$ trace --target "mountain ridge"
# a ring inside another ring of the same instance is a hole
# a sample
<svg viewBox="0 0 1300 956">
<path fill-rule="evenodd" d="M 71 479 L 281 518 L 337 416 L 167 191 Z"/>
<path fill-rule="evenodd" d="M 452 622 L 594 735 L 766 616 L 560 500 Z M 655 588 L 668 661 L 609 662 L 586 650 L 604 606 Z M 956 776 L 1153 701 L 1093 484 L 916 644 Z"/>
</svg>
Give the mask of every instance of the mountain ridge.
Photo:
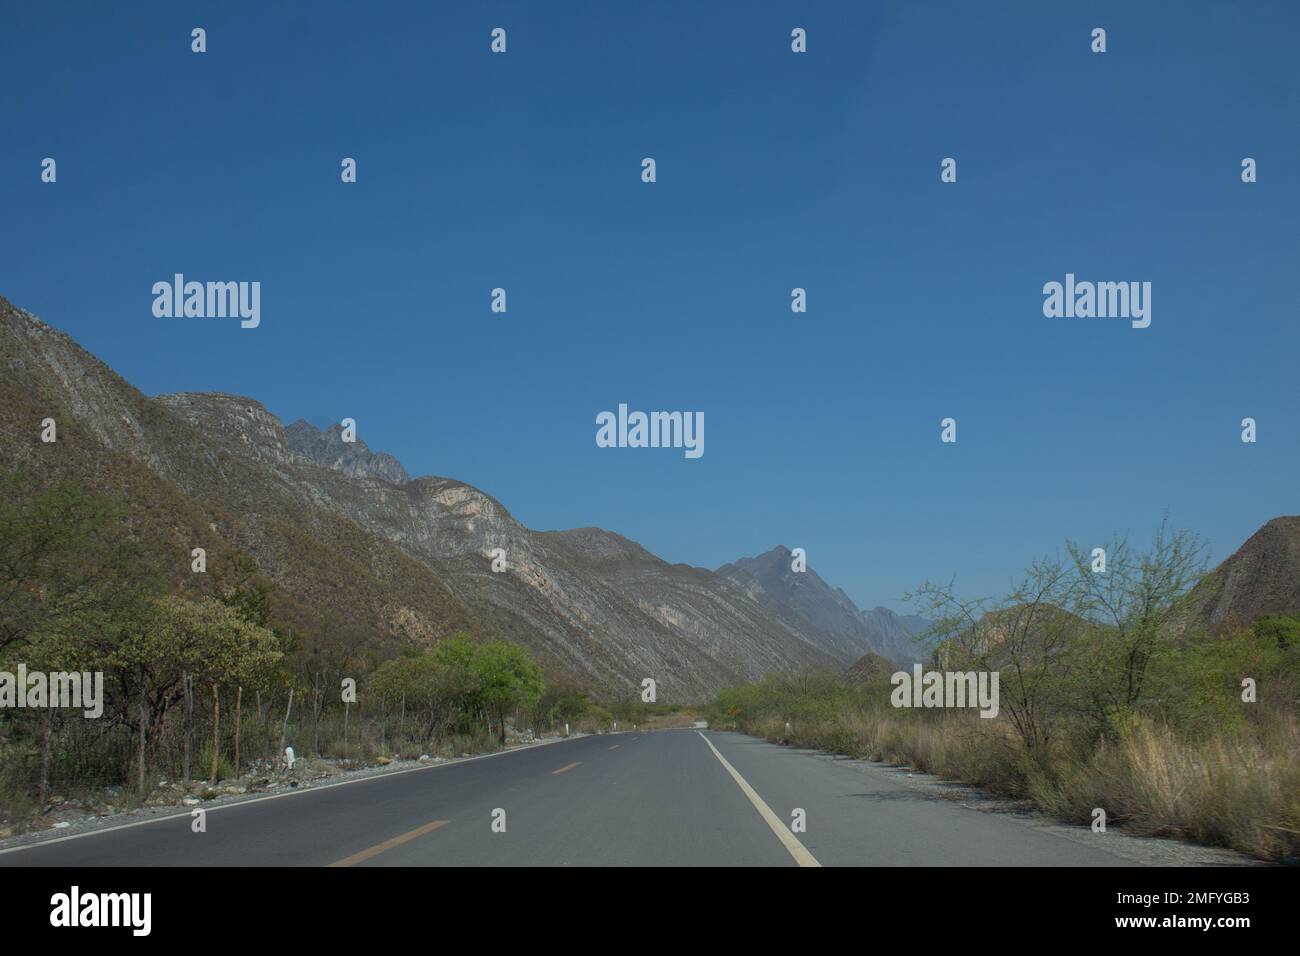
<svg viewBox="0 0 1300 956">
<path fill-rule="evenodd" d="M 133 475 L 130 520 L 135 527 L 155 526 L 156 546 L 182 581 L 190 547 L 237 547 L 250 553 L 277 586 L 280 608 L 319 653 L 390 655 L 407 642 L 425 646 L 458 629 L 512 639 L 531 649 L 548 674 L 582 681 L 609 697 L 639 696 L 643 678 L 655 678 L 664 701 L 705 701 L 722 686 L 801 666 L 844 667 L 853 657 L 784 609 L 763 607 L 710 570 L 668 564 L 627 538 L 596 528 L 541 533 L 524 527 L 493 496 L 455 479 L 425 476 L 398 484 L 388 479 L 405 475 L 365 447 L 341 450 L 330 433 L 285 426 L 256 399 L 227 393 L 176 392 L 149 398 L 62 332 L 0 297 L 0 365 L 7 373 L 0 385 L 0 420 L 11 434 L 31 437 L 5 447 L 4 464 L 32 469 L 47 480 L 71 474 L 97 491 L 122 494 L 121 472 Z M 45 416 L 59 420 L 59 441 L 44 446 L 37 436 Z M 497 547 L 505 552 L 505 570 L 493 572 L 491 555 Z"/>
<path fill-rule="evenodd" d="M 342 472 L 350 477 L 374 477 L 396 484 L 404 484 L 412 479 L 396 457 L 384 452 L 372 452 L 360 437 L 348 442 L 343 438 L 344 430 L 342 424 L 334 424 L 325 430 L 319 429 L 302 418 L 283 428 L 290 449 L 318 463 Z"/>
<path fill-rule="evenodd" d="M 319 430 L 300 419 L 287 427 L 256 399 L 224 392 L 175 392 L 149 398 L 68 336 L 0 296 L 0 426 L 11 437 L 0 455 L 4 467 L 28 470 L 47 483 L 69 479 L 128 503 L 127 524 L 166 560 L 171 581 L 186 587 L 189 549 L 246 550 L 277 586 L 276 611 L 303 637 L 309 653 L 341 661 L 390 656 L 407 646 L 425 647 L 455 631 L 504 637 L 529 647 L 549 675 L 582 681 L 607 698 L 636 697 L 645 677 L 655 678 L 664 701 L 691 703 L 709 699 L 720 687 L 807 665 L 844 669 L 870 655 L 902 664 L 925 659 L 929 650 L 915 640 L 927 622 L 880 607 L 864 610 L 810 567 L 796 573 L 785 545 L 711 569 L 666 562 L 622 534 L 595 527 L 542 531 L 526 528 L 495 497 L 462 481 L 436 476 L 410 477 L 394 456 L 341 441 L 341 427 Z M 1267 614 L 1300 610 L 1300 516 L 1280 516 L 1266 523 L 1191 591 L 1185 606 L 1214 628 L 1236 627 Z M 58 441 L 46 445 L 38 436 L 47 417 L 58 421 Z M 505 553 L 505 569 L 493 571 L 496 548 Z"/>
<path fill-rule="evenodd" d="M 811 566 L 800 572 L 793 569 L 793 552 L 782 544 L 754 557 L 742 558 L 719 567 L 717 573 L 729 579 L 765 606 L 781 606 L 789 609 L 810 628 L 826 636 L 826 640 L 852 654 L 854 662 L 868 651 L 900 664 L 925 660 L 929 650 L 915 639 L 928 630 L 930 623 L 915 615 L 900 615 L 887 608 L 860 609 L 841 588 L 829 586 Z"/>
</svg>

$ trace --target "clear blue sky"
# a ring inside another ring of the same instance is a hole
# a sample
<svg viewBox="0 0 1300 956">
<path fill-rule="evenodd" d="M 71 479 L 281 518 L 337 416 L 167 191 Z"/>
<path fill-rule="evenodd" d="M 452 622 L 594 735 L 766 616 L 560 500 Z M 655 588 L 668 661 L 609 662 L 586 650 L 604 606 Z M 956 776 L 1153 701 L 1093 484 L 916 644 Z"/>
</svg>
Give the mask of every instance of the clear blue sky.
<svg viewBox="0 0 1300 956">
<path fill-rule="evenodd" d="M 254 396 L 287 421 L 357 419 L 362 439 L 399 457 L 412 473 L 451 476 L 486 489 L 534 529 L 603 525 L 671 560 L 710 567 L 784 542 L 863 605 L 891 604 L 923 578 L 953 575 L 966 593 L 985 593 L 1068 536 L 1088 544 L 1117 529 L 1145 539 L 1167 508 L 1173 524 L 1204 533 L 1217 561 L 1273 516 L 1296 512 L 1300 446 L 1297 392 L 1300 166 L 1300 6 L 1290 3 L 851 3 L 7 3 L 1 30 L 0 293 L 72 335 L 147 393 L 212 389 Z M 595 415 L 622 402 L 638 409 L 704 411 L 706 455 L 595 447 Z M 260 280 L 263 324 L 153 317 L 151 285 L 178 272 L 199 280 Z M 1082 279 L 1153 282 L 1152 323 L 1043 317 L 1041 286 L 1070 272 Z M 489 30 L 507 28 L 508 54 L 489 54 Z M 358 159 L 359 183 L 340 183 L 341 157 Z M 1259 444 L 1240 442 L 1242 417 L 1259 420 Z M 939 421 L 957 418 L 958 444 L 940 444 Z M 507 288 L 509 313 L 489 312 L 492 287 Z M 790 313 L 793 286 L 808 289 L 809 313 Z M 958 183 L 939 183 L 940 160 L 958 159 Z M 208 53 L 190 53 L 191 27 L 207 28 Z M 807 28 L 809 53 L 790 53 L 792 27 Z M 43 157 L 58 159 L 58 183 L 38 182 Z M 1259 161 L 1259 183 L 1239 181 L 1244 156 Z M 1094 26 L 1108 29 L 1108 53 L 1089 52 Z M 644 156 L 658 160 L 658 183 L 639 181 Z"/>
</svg>

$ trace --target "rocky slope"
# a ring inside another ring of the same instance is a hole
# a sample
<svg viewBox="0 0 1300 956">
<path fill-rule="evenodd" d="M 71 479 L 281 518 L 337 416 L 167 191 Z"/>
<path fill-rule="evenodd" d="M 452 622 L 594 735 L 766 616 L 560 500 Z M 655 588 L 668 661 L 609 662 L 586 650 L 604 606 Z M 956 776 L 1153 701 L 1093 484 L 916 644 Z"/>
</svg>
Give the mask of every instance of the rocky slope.
<svg viewBox="0 0 1300 956">
<path fill-rule="evenodd" d="M 737 560 L 718 569 L 718 574 L 727 578 L 766 608 L 784 610 L 794 615 L 809 630 L 822 636 L 823 641 L 855 660 L 869 650 L 899 664 L 925 660 L 927 650 L 914 639 L 928 628 L 928 622 L 915 615 L 901 616 L 883 607 L 862 611 L 840 588 L 832 588 L 810 567 L 800 572 L 792 571 L 792 552 L 782 545 L 760 555 Z"/>
<path fill-rule="evenodd" d="M 386 453 L 373 453 L 359 437 L 354 442 L 344 442 L 342 425 L 336 424 L 323 432 L 304 420 L 300 419 L 283 430 L 291 450 L 321 465 L 341 472 L 350 477 L 365 477 L 378 478 L 394 484 L 404 484 L 411 478 L 397 459 Z"/>
<path fill-rule="evenodd" d="M 145 396 L 65 335 L 0 298 L 0 424 L 11 437 L 0 453 L 0 467 L 23 467 L 47 482 L 70 478 L 129 502 L 129 519 L 182 578 L 190 546 L 249 551 L 278 586 L 280 610 L 309 645 L 329 640 L 348 653 L 389 654 L 405 643 L 424 645 L 458 629 L 506 637 L 530 647 L 549 674 L 580 680 L 609 697 L 631 697 L 647 676 L 657 681 L 661 701 L 705 700 L 722 685 L 801 665 L 846 666 L 862 652 L 844 636 L 808 626 L 804 618 L 705 569 L 668 564 L 616 534 L 595 528 L 543 533 L 526 529 L 491 495 L 453 479 L 430 477 L 407 481 L 399 463 L 362 446 L 342 448 L 337 435 L 298 422 L 288 430 L 254 399 L 218 393 Z M 59 420 L 59 441 L 48 446 L 39 442 L 40 421 L 48 416 Z M 490 551 L 504 549 L 506 570 L 493 572 Z"/>
<path fill-rule="evenodd" d="M 323 433 L 301 420 L 288 428 L 254 399 L 219 393 L 144 396 L 64 334 L 0 299 L 0 469 L 25 471 L 43 484 L 74 480 L 126 505 L 125 519 L 174 583 L 189 584 L 189 550 L 204 546 L 213 556 L 234 547 L 252 554 L 277 587 L 277 613 L 298 635 L 305 654 L 345 659 L 388 657 L 407 645 L 425 646 L 456 630 L 503 636 L 530 647 L 550 676 L 582 681 L 606 697 L 632 697 L 645 677 L 654 677 L 665 701 L 701 701 L 723 685 L 802 665 L 844 667 L 865 658 L 864 669 L 925 659 L 925 649 L 912 640 L 927 624 L 882 608 L 864 611 L 813 571 L 793 573 L 785 547 L 710 570 L 666 563 L 618 534 L 596 528 L 541 533 L 522 526 L 490 494 L 450 478 L 409 478 L 396 458 L 342 441 L 337 426 Z M 1214 631 L 1244 625 L 1266 614 L 1300 612 L 1300 515 L 1269 521 L 1190 594 L 1186 607 Z M 58 442 L 41 442 L 41 422 L 48 417 L 58 421 Z M 489 553 L 502 548 L 507 567 L 494 573 Z"/>
<path fill-rule="evenodd" d="M 1202 580 L 1189 596 L 1188 603 L 1211 631 L 1221 631 L 1248 625 L 1264 616 L 1272 614 L 1294 614 L 1300 611 L 1300 516 L 1281 516 L 1268 521 L 1233 554 Z"/>
</svg>

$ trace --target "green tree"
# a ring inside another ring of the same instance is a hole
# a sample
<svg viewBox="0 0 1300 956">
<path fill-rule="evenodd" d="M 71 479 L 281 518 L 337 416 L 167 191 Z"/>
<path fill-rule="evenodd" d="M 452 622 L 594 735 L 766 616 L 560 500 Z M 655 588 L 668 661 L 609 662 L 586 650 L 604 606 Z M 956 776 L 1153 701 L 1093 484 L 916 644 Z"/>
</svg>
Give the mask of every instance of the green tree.
<svg viewBox="0 0 1300 956">
<path fill-rule="evenodd" d="M 493 641 L 478 646 L 471 667 L 481 680 L 481 694 L 488 712 L 496 718 L 501 744 L 506 743 L 505 715 L 516 707 L 529 707 L 535 705 L 541 696 L 544 684 L 542 671 L 522 647 L 503 641 Z"/>
<path fill-rule="evenodd" d="M 133 603 L 136 586 L 153 584 L 137 544 L 123 528 L 119 512 L 97 497 L 70 483 L 38 490 L 24 473 L 0 474 L 0 651 L 29 643 L 41 629 L 56 629 L 60 622 L 95 610 Z"/>
<path fill-rule="evenodd" d="M 591 704 L 588 693 L 579 687 L 569 684 L 552 684 L 548 683 L 545 688 L 537 705 L 538 718 L 544 717 L 553 728 L 555 720 L 563 722 L 575 722 L 590 711 Z"/>
<path fill-rule="evenodd" d="M 178 595 L 166 595 L 155 600 L 149 613 L 116 619 L 95 651 L 103 669 L 116 673 L 128 711 L 135 710 L 132 722 L 138 736 L 138 784 L 144 791 L 147 744 L 166 711 L 180 701 L 184 692 L 183 675 L 207 684 L 213 693 L 213 765 L 219 752 L 219 688 L 226 683 L 254 682 L 275 670 L 282 656 L 274 633 L 244 620 L 236 609 L 209 597 L 194 601 Z"/>
<path fill-rule="evenodd" d="M 1292 615 L 1275 614 L 1262 617 L 1252 624 L 1252 632 L 1259 638 L 1273 643 L 1279 648 L 1300 647 L 1300 616 Z"/>
<path fill-rule="evenodd" d="M 460 719 L 469 703 L 479 694 L 480 680 L 469 668 L 458 663 L 444 663 L 433 652 L 413 657 L 401 657 L 381 663 L 370 676 L 370 691 L 384 701 L 399 708 L 405 721 L 407 715 L 417 722 L 422 738 L 432 738 Z"/>
<path fill-rule="evenodd" d="M 1072 542 L 1068 545 L 1077 573 L 1078 599 L 1074 610 L 1093 625 L 1087 649 L 1077 657 L 1087 710 L 1099 727 L 1111 734 L 1132 720 L 1133 713 L 1148 696 L 1147 678 L 1154 661 L 1173 650 L 1196 620 L 1182 613 L 1181 599 L 1205 574 L 1204 545 L 1198 536 L 1186 530 L 1171 531 L 1163 519 L 1147 549 L 1133 549 L 1123 537 L 1104 543 L 1106 571 L 1094 571 L 1092 552 Z"/>
<path fill-rule="evenodd" d="M 928 636 L 937 641 L 932 658 L 940 670 L 999 672 L 1000 709 L 1009 717 L 1028 755 L 1045 765 L 1060 719 L 1070 710 L 1070 683 L 1078 645 L 1086 630 L 1086 623 L 1071 610 L 1078 607 L 1080 590 L 1071 565 L 1056 557 L 1037 559 L 1002 597 L 967 599 L 959 597 L 952 586 L 926 582 L 905 598 L 933 623 Z"/>
</svg>

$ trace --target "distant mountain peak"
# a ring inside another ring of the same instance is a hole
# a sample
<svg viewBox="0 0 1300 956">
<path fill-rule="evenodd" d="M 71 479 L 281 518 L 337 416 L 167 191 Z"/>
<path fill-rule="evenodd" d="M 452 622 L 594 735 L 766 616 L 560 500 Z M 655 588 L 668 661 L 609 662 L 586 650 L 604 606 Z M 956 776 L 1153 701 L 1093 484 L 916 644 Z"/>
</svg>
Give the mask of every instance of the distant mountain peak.
<svg viewBox="0 0 1300 956">
<path fill-rule="evenodd" d="M 337 423 L 322 431 L 302 418 L 285 428 L 284 432 L 290 449 L 316 463 L 355 478 L 376 478 L 395 484 L 404 484 L 412 480 L 401 464 L 392 454 L 372 452 L 365 442 L 358 437 L 354 442 L 344 442 L 343 427 Z"/>
<path fill-rule="evenodd" d="M 716 570 L 752 598 L 774 610 L 790 613 L 854 659 L 870 651 L 900 663 L 907 663 L 924 658 L 924 652 L 911 638 L 928 629 L 928 622 L 914 615 L 903 616 L 883 607 L 862 611 L 842 589 L 827 584 L 810 565 L 801 573 L 792 569 L 793 552 L 784 545 L 779 545 L 754 557 L 739 559 Z"/>
<path fill-rule="evenodd" d="M 233 546 L 249 554 L 276 587 L 276 612 L 298 633 L 383 658 L 461 630 L 504 638 L 528 647 L 551 678 L 579 681 L 599 696 L 617 700 L 639 692 L 645 674 L 657 676 L 661 701 L 708 701 L 719 688 L 804 666 L 845 667 L 861 653 L 808 627 L 792 613 L 751 600 L 730 581 L 708 570 L 665 562 L 621 535 L 595 528 L 540 533 L 526 528 L 489 494 L 455 479 L 428 476 L 412 480 L 392 456 L 374 453 L 363 442 L 343 443 L 341 426 L 321 430 L 302 420 L 286 427 L 259 402 L 236 394 L 192 392 L 147 397 L 65 335 L 0 300 L 0 432 L 30 439 L 0 443 L 0 469 L 27 469 L 45 483 L 70 477 L 121 504 L 152 554 L 180 556 L 201 545 L 213 555 Z M 37 445 L 31 423 L 55 414 L 61 432 L 56 446 Z M 188 562 L 171 560 L 175 573 L 187 579 Z"/>
</svg>

